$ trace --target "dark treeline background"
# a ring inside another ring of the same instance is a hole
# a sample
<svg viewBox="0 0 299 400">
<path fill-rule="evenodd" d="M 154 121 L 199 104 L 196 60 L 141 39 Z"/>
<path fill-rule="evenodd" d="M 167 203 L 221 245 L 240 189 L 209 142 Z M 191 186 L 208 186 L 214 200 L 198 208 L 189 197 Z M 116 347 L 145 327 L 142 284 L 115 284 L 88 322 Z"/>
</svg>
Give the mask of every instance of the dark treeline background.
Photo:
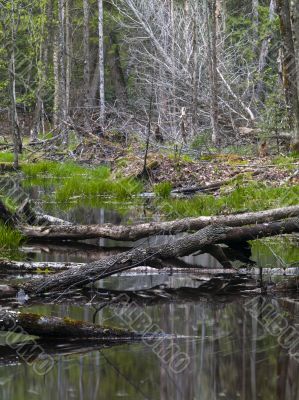
<svg viewBox="0 0 299 400">
<path fill-rule="evenodd" d="M 288 0 L 115 0 L 108 2 L 101 0 L 7 0 L 1 2 L 0 51 L 0 121 L 3 135 L 12 131 L 16 143 L 27 133 L 34 140 L 52 130 L 67 142 L 69 130 L 74 129 L 102 134 L 112 129 L 122 129 L 144 137 L 149 116 L 158 140 L 190 142 L 196 140 L 200 143 L 211 138 L 214 144 L 230 143 L 243 137 L 290 132 L 295 141 L 299 141 L 299 2 Z"/>
</svg>

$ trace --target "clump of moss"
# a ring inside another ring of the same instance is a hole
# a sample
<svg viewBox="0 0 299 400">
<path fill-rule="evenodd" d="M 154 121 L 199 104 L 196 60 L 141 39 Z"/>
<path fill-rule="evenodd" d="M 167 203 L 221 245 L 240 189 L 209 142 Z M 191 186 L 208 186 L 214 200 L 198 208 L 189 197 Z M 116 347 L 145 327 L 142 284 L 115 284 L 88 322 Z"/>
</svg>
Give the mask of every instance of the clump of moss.
<svg viewBox="0 0 299 400">
<path fill-rule="evenodd" d="M 155 185 L 154 184 L 153 190 L 156 196 L 162 198 L 169 198 L 172 190 L 173 188 L 171 182 L 165 181 L 167 182 L 161 182 Z"/>
</svg>

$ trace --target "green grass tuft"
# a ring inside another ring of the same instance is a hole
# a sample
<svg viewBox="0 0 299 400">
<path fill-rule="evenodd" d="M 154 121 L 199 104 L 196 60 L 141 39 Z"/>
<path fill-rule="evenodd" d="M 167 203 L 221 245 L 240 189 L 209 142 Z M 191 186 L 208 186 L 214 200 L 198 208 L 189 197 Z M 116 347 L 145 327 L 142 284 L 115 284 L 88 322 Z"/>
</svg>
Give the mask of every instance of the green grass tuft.
<svg viewBox="0 0 299 400">
<path fill-rule="evenodd" d="M 24 239 L 23 235 L 18 231 L 0 222 L 0 253 L 6 250 L 17 250 L 21 243 Z"/>
<path fill-rule="evenodd" d="M 170 219 L 188 217 L 215 215 L 226 213 L 249 211 L 257 211 L 266 209 L 284 207 L 298 204 L 299 194 L 299 185 L 291 186 L 269 187 L 258 182 L 251 182 L 248 184 L 240 187 L 236 187 L 231 193 L 221 195 L 217 197 L 210 195 L 197 195 L 190 199 L 184 199 L 156 200 L 157 207 Z"/>
<path fill-rule="evenodd" d="M 14 160 L 14 154 L 10 152 L 0 152 L 0 162 L 13 162 Z"/>
<path fill-rule="evenodd" d="M 99 196 L 112 196 L 118 199 L 126 199 L 141 193 L 143 189 L 142 183 L 134 179 L 125 178 L 117 179 L 94 177 L 90 179 L 79 180 L 78 178 L 74 177 L 66 181 L 56 190 L 56 200 L 59 202 L 66 202 L 77 196 L 88 198 Z"/>
<path fill-rule="evenodd" d="M 87 171 L 85 168 L 76 164 L 72 162 L 68 162 L 62 163 L 51 161 L 43 161 L 38 163 L 30 164 L 26 164 L 22 166 L 22 170 L 26 176 L 31 178 L 35 178 L 41 175 L 50 175 L 54 177 L 67 177 L 76 174 L 83 174 Z"/>
<path fill-rule="evenodd" d="M 171 182 L 165 181 L 167 182 L 162 182 L 155 185 L 154 184 L 153 190 L 156 196 L 162 198 L 169 198 L 173 187 L 172 186 Z"/>
</svg>

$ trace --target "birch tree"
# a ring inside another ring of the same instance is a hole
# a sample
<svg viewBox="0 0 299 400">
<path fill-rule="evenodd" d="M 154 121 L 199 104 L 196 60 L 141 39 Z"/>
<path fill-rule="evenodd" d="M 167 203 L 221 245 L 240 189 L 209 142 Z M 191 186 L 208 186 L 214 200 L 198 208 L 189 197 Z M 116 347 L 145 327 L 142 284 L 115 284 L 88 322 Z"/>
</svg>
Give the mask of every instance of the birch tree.
<svg viewBox="0 0 299 400">
<path fill-rule="evenodd" d="M 99 81 L 99 89 L 100 105 L 99 103 L 100 109 L 100 125 L 103 133 L 104 133 L 105 115 L 105 75 L 104 52 L 104 40 L 103 23 L 104 19 L 103 0 L 98 0 L 98 49 Z"/>
</svg>

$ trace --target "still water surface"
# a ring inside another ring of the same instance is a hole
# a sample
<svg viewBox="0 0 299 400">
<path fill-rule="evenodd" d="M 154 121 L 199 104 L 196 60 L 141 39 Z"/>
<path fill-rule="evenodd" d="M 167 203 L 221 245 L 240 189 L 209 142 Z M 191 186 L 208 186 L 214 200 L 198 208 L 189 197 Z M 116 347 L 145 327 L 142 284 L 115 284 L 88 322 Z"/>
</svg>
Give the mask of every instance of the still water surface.
<svg viewBox="0 0 299 400">
<path fill-rule="evenodd" d="M 204 400 L 233 399 L 254 400 L 299 400 L 299 298 L 281 298 L 235 297 L 230 298 L 209 298 L 192 300 L 182 298 L 178 301 L 163 300 L 157 303 L 132 305 L 121 310 L 111 303 L 97 313 L 91 302 L 76 304 L 75 300 L 57 304 L 24 306 L 23 310 L 48 315 L 54 315 L 92 322 L 94 318 L 97 323 L 143 331 L 146 327 L 151 332 L 161 332 L 165 334 L 153 341 L 116 344 L 56 343 L 44 342 L 40 344 L 46 354 L 54 359 L 53 365 L 46 374 L 38 374 L 35 367 L 37 360 L 33 357 L 23 357 L 14 350 L 4 346 L 6 338 L 1 336 L 0 357 L 0 400 L 65 400 L 78 399 L 86 400 L 101 399 Z M 92 247 L 46 245 L 26 247 L 28 257 L 35 260 L 87 262 L 114 251 L 115 246 L 124 246 L 119 243 L 101 240 L 89 242 L 93 245 L 100 245 L 101 249 Z M 123 290 L 141 289 L 163 284 L 174 287 L 193 285 L 192 277 L 169 275 L 150 275 L 143 276 L 112 277 L 101 282 L 99 287 Z M 128 217 L 109 210 L 78 207 L 67 213 L 54 208 L 51 213 L 77 223 L 124 223 Z M 211 267 L 219 267 L 218 262 L 209 255 L 185 258 L 188 263 Z M 284 344 L 283 337 L 277 334 L 279 326 L 292 329 L 294 336 L 288 345 Z M 138 221 L 146 219 L 146 212 L 142 209 L 134 211 L 129 217 Z M 263 258 L 263 263 L 275 266 L 276 258 L 267 253 Z M 33 198 L 39 199 L 39 194 L 31 193 Z"/>
</svg>

